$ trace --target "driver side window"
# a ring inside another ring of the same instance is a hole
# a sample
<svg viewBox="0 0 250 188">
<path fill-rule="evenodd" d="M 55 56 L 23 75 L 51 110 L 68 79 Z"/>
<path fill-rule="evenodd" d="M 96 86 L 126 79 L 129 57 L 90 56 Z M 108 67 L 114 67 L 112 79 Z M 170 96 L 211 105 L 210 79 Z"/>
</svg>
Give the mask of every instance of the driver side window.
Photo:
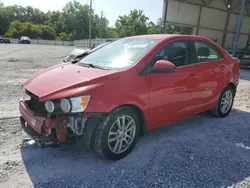
<svg viewBox="0 0 250 188">
<path fill-rule="evenodd" d="M 188 41 L 178 41 L 171 43 L 166 46 L 159 51 L 155 56 L 153 59 L 153 65 L 159 60 L 167 60 L 173 63 L 177 67 L 178 67 L 190 64 L 189 63 L 188 48 Z"/>
</svg>

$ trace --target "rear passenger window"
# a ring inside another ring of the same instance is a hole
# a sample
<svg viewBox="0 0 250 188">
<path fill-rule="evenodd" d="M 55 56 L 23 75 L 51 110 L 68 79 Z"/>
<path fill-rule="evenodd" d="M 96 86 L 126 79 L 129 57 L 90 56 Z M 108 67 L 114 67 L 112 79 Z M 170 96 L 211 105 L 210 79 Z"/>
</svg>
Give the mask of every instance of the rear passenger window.
<svg viewBox="0 0 250 188">
<path fill-rule="evenodd" d="M 220 51 L 216 49 L 217 48 L 208 43 L 201 41 L 194 41 L 195 46 L 196 50 L 197 58 L 197 63 L 209 61 L 216 60 L 220 59 L 222 57 Z"/>
</svg>

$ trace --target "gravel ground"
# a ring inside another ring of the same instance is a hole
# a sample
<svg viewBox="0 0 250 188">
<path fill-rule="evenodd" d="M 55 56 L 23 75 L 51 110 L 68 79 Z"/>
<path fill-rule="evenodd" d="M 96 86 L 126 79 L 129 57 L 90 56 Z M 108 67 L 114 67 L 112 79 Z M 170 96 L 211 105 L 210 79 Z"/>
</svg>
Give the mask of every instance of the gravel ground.
<svg viewBox="0 0 250 188">
<path fill-rule="evenodd" d="M 18 100 L 20 96 L 21 90 L 21 85 L 28 77 L 34 73 L 38 72 L 40 69 L 48 67 L 58 63 L 62 62 L 63 58 L 69 54 L 75 47 L 56 46 L 38 45 L 22 45 L 14 44 L 8 45 L 0 44 L 0 86 L 1 90 L 0 103 L 1 109 L 0 114 L 0 118 L 4 117 L 17 116 L 19 115 L 18 108 Z"/>
<path fill-rule="evenodd" d="M 81 152 L 70 149 L 51 148 L 41 149 L 35 146 L 20 129 L 19 119 L 13 117 L 18 115 L 17 103 L 19 95 L 19 88 L 24 79 L 40 69 L 60 62 L 65 55 L 71 51 L 73 47 L 24 45 L 8 45 L 9 49 L 0 45 L 0 82 L 1 92 L 0 103 L 1 107 L 0 116 L 0 187 L 19 187 L 23 188 L 30 187 L 99 187 L 127 187 L 131 188 L 136 187 L 172 187 L 206 188 L 221 187 L 250 187 L 250 128 L 249 124 L 250 114 L 250 70 L 242 70 L 240 83 L 236 97 L 233 111 L 228 117 L 221 119 L 213 118 L 206 114 L 202 114 L 168 126 L 164 128 L 148 133 L 140 139 L 132 153 L 122 160 L 114 162 L 105 161 L 86 151 Z"/>
</svg>

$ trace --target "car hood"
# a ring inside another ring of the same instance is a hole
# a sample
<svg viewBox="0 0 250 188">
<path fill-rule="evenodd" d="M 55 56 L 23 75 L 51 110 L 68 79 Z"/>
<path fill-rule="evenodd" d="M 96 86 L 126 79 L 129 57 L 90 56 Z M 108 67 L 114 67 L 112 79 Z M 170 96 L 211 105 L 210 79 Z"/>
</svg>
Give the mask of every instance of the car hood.
<svg viewBox="0 0 250 188">
<path fill-rule="evenodd" d="M 79 65 L 68 63 L 64 63 L 49 68 L 41 71 L 36 74 L 32 75 L 29 79 L 25 81 L 24 86 L 28 91 L 40 98 L 41 101 L 50 98 L 50 96 L 55 96 L 55 93 L 62 92 L 60 93 L 65 93 L 65 91 L 74 88 L 78 88 L 99 83 L 103 83 L 117 79 L 120 75 L 118 71 L 105 70 L 94 68 L 84 67 Z M 72 92 L 71 95 L 75 95 Z M 62 97 L 67 97 L 63 96 L 59 95 Z"/>
</svg>

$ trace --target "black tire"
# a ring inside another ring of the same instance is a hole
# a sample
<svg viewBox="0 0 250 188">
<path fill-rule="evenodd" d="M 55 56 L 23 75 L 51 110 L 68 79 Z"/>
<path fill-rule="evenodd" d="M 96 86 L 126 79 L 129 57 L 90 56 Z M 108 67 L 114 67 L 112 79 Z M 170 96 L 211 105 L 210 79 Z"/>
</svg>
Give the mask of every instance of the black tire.
<svg viewBox="0 0 250 188">
<path fill-rule="evenodd" d="M 234 101 L 235 93 L 234 89 L 230 86 L 226 86 L 220 95 L 216 105 L 214 108 L 209 111 L 212 116 L 221 118 L 225 117 L 230 113 L 233 106 Z M 223 95 L 227 92 L 231 92 L 232 94 L 232 101 L 231 106 L 230 106 L 228 111 L 224 113 L 222 110 L 221 103 L 222 103 L 222 99 Z"/>
<path fill-rule="evenodd" d="M 97 126 L 93 134 L 92 141 L 92 148 L 96 154 L 97 154 L 103 158 L 110 160 L 119 160 L 123 158 L 129 154 L 132 150 L 137 142 L 139 130 L 139 119 L 135 111 L 132 109 L 128 107 L 120 107 L 122 108 L 118 108 L 113 111 L 98 125 Z M 133 140 L 128 148 L 123 152 L 119 154 L 117 154 L 111 151 L 108 144 L 108 137 L 110 129 L 113 124 L 117 119 L 117 117 L 124 116 L 124 115 L 129 116 L 134 120 L 135 124 L 135 135 Z"/>
</svg>

